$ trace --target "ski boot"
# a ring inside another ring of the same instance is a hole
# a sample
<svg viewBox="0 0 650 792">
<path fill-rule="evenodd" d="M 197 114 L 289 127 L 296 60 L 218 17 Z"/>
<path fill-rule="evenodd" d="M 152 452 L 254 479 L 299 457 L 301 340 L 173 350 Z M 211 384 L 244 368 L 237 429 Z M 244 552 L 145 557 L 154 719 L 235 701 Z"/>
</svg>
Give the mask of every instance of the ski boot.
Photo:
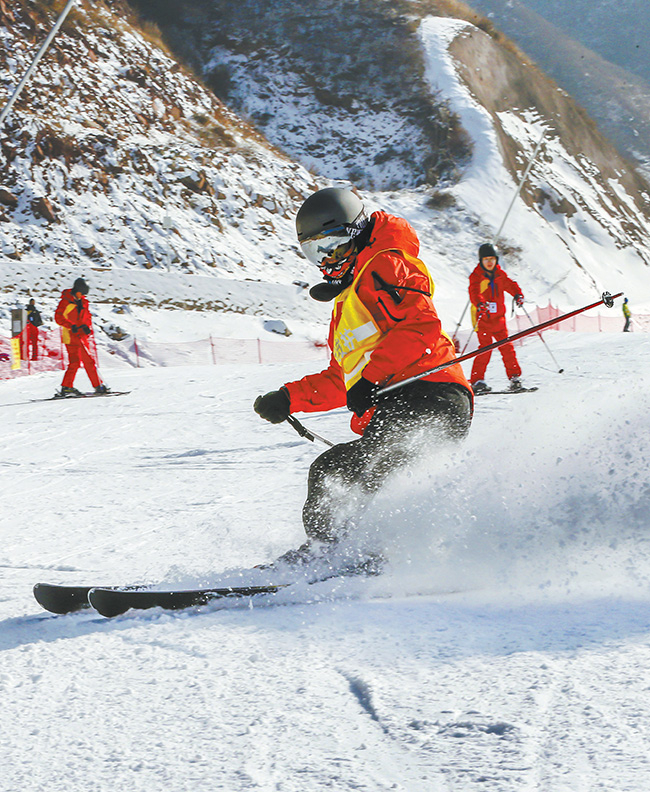
<svg viewBox="0 0 650 792">
<path fill-rule="evenodd" d="M 256 569 L 275 569 L 279 567 L 296 567 L 305 566 L 321 555 L 327 544 L 313 540 L 308 540 L 299 547 L 294 549 L 290 549 L 273 561 L 265 564 L 256 565 Z"/>
<path fill-rule="evenodd" d="M 479 380 L 472 384 L 472 388 L 475 395 L 479 395 L 491 392 L 492 388 L 483 380 Z"/>
<path fill-rule="evenodd" d="M 519 392 L 525 389 L 519 377 L 511 377 L 510 380 L 509 390 L 513 392 Z"/>
<path fill-rule="evenodd" d="M 65 386 L 61 386 L 60 391 L 55 394 L 55 398 L 78 397 L 82 397 L 84 394 L 77 389 L 73 387 Z"/>
<path fill-rule="evenodd" d="M 97 386 L 94 391 L 96 395 L 105 395 L 110 393 L 111 392 L 109 388 L 104 384 L 100 384 L 102 385 Z"/>
</svg>

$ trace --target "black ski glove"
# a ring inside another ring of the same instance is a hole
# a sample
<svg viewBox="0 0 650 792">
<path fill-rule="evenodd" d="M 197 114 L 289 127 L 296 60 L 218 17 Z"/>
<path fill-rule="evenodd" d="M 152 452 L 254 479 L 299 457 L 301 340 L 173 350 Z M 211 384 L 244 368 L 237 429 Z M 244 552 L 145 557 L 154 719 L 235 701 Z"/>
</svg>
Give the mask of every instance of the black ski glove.
<svg viewBox="0 0 650 792">
<path fill-rule="evenodd" d="M 254 410 L 264 419 L 274 424 L 280 423 L 288 418 L 290 414 L 290 398 L 287 389 L 283 387 L 281 389 L 258 396 L 254 403 Z"/>
<path fill-rule="evenodd" d="M 80 329 L 82 330 L 85 335 L 90 335 L 91 331 L 89 327 L 89 326 L 85 325 L 81 325 Z"/>
<path fill-rule="evenodd" d="M 76 325 L 72 325 L 70 328 L 71 332 L 76 335 L 79 331 L 79 327 Z"/>
<path fill-rule="evenodd" d="M 514 295 L 514 300 L 517 307 L 522 307 L 524 304 L 524 297 L 521 293 Z"/>
<path fill-rule="evenodd" d="M 359 417 L 376 404 L 378 396 L 379 386 L 362 377 L 347 391 L 347 408 Z"/>
</svg>

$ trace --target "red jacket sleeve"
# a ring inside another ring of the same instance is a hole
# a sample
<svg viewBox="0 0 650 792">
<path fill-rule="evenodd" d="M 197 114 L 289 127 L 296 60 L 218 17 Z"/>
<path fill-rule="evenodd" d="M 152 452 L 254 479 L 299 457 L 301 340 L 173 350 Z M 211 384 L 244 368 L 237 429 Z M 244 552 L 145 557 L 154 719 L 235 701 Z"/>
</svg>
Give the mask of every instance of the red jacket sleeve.
<svg viewBox="0 0 650 792">
<path fill-rule="evenodd" d="M 522 290 L 517 282 L 507 276 L 505 272 L 502 271 L 500 274 L 501 278 L 501 286 L 504 292 L 508 292 L 510 294 L 514 296 L 518 294 L 523 294 Z"/>
<path fill-rule="evenodd" d="M 469 284 L 469 297 L 471 304 L 475 306 L 483 300 L 483 299 L 479 290 L 479 286 L 482 276 L 475 271 L 470 275 Z"/>
<path fill-rule="evenodd" d="M 318 373 L 308 375 L 297 381 L 289 382 L 284 385 L 289 394 L 291 412 L 307 412 L 326 411 L 346 405 L 346 391 L 340 366 L 332 355 L 328 368 Z"/>
</svg>

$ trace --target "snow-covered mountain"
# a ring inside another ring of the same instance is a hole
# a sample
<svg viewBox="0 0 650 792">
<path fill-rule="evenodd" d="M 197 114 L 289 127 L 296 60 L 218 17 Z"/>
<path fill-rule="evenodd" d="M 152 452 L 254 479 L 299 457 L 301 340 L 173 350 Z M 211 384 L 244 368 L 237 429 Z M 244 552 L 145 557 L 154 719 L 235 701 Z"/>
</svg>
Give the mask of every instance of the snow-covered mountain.
<svg viewBox="0 0 650 792">
<path fill-rule="evenodd" d="M 294 240 L 293 219 L 301 200 L 317 186 L 311 174 L 269 145 L 261 135 L 237 117 L 170 56 L 153 33 L 135 27 L 128 8 L 121 3 L 81 4 L 70 16 L 10 116 L 3 131 L 0 205 L 2 270 L 0 288 L 10 302 L 34 295 L 47 308 L 79 270 L 88 275 L 94 301 L 148 306 L 299 314 L 305 300 L 295 298 L 294 280 L 305 280 L 308 270 Z M 26 2 L 2 9 L 0 57 L 6 67 L 3 80 L 5 94 L 18 82 L 54 19 L 43 3 Z"/>
<path fill-rule="evenodd" d="M 151 21 L 140 21 L 122 0 L 97 5 L 82 2 L 70 16 L 5 125 L 0 176 L 3 311 L 33 295 L 50 313 L 60 289 L 81 271 L 90 277 L 94 309 L 106 322 L 115 303 L 144 307 L 205 308 L 266 318 L 290 318 L 299 324 L 324 323 L 327 311 L 308 300 L 302 285 L 318 278 L 297 250 L 292 219 L 304 195 L 334 179 L 360 187 L 368 205 L 405 215 L 418 229 L 424 256 L 438 285 L 437 303 L 447 326 L 456 320 L 466 299 L 466 280 L 481 242 L 493 238 L 506 216 L 517 184 L 543 131 L 546 139 L 498 240 L 507 269 L 523 281 L 529 300 L 574 305 L 605 289 L 630 291 L 637 309 L 650 304 L 646 273 L 650 240 L 647 187 L 574 103 L 501 34 L 459 3 L 337 5 L 345 24 L 323 29 L 334 9 L 324 0 L 317 0 L 306 13 L 296 2 L 195 3 L 154 5 L 168 43 L 203 70 L 205 85 L 175 59 Z M 1 6 L 5 95 L 15 85 L 55 18 L 43 0 Z"/>
</svg>

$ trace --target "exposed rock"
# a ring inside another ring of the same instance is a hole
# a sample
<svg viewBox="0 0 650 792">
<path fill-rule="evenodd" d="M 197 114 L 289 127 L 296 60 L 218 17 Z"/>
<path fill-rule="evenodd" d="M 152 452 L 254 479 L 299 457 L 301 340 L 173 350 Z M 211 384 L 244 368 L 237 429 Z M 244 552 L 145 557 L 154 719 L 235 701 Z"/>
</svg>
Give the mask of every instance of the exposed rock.
<svg viewBox="0 0 650 792">
<path fill-rule="evenodd" d="M 209 195 L 214 195 L 214 189 L 209 182 L 205 173 L 206 172 L 201 171 L 196 178 L 188 175 L 178 181 L 194 193 L 205 193 Z"/>
<path fill-rule="evenodd" d="M 12 193 L 10 191 L 0 187 L 0 203 L 10 207 L 15 208 L 18 204 L 18 198 Z"/>
<path fill-rule="evenodd" d="M 36 216 L 46 219 L 49 222 L 58 222 L 58 218 L 55 210 L 48 198 L 44 197 L 40 197 L 32 201 L 31 206 L 32 210 Z"/>
</svg>

